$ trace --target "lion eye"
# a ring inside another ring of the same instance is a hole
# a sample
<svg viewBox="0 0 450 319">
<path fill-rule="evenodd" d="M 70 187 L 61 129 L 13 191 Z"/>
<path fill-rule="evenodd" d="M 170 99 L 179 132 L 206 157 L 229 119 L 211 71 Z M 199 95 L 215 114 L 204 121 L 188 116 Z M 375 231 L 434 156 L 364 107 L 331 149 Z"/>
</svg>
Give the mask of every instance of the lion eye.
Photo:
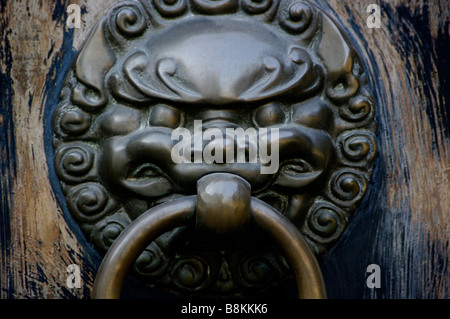
<svg viewBox="0 0 450 319">
<path fill-rule="evenodd" d="M 148 163 L 147 163 L 138 167 L 131 172 L 130 177 L 130 178 L 135 179 L 142 179 L 154 177 L 158 176 L 162 176 L 159 168 L 152 164 Z"/>
<path fill-rule="evenodd" d="M 309 163 L 303 160 L 296 160 L 296 161 L 288 163 L 283 166 L 282 171 L 287 174 L 292 175 L 300 174 L 305 173 L 309 173 L 313 171 L 313 169 Z"/>
<path fill-rule="evenodd" d="M 145 163 L 132 170 L 128 175 L 126 179 L 122 182 L 124 187 L 129 190 L 133 191 L 135 193 L 145 197 L 149 197 L 154 198 L 163 196 L 173 192 L 172 184 L 165 174 L 164 174 L 160 168 L 155 165 L 149 163 Z"/>
</svg>

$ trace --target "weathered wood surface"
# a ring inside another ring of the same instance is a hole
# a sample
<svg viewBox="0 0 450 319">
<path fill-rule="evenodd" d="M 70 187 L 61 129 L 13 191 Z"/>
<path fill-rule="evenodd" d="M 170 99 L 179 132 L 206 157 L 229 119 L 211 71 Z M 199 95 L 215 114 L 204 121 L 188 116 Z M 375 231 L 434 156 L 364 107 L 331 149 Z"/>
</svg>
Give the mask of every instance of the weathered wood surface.
<svg viewBox="0 0 450 319">
<path fill-rule="evenodd" d="M 447 0 L 423 1 L 381 1 L 381 29 L 368 29 L 366 8 L 373 0 L 356 1 L 322 0 L 317 4 L 339 21 L 356 42 L 362 55 L 366 57 L 369 79 L 376 93 L 379 153 L 373 179 L 363 202 L 341 240 L 324 258 L 321 262 L 330 298 L 449 298 L 450 176 L 450 118 L 448 84 L 450 67 L 448 62 L 450 5 Z M 0 1 L 0 185 L 1 195 L 0 218 L 0 298 L 88 298 L 99 261 L 77 227 L 69 222 L 52 187 L 46 155 L 51 144 L 45 133 L 50 127 L 50 102 L 58 97 L 57 88 L 82 42 L 99 19 L 116 0 L 85 0 L 75 2 L 82 7 L 83 21 L 80 29 L 70 29 L 65 26 L 66 8 L 72 1 L 22 1 Z M 83 277 L 82 289 L 66 288 L 66 267 L 73 263 L 80 265 Z M 379 290 L 366 288 L 366 266 L 373 263 L 381 266 L 382 286 Z"/>
</svg>

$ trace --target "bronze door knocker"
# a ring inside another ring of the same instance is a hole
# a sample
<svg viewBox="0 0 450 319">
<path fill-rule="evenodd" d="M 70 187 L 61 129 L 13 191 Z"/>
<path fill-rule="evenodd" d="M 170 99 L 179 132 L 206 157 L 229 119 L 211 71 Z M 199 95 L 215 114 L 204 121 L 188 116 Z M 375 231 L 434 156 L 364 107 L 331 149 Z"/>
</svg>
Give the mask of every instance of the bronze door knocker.
<svg viewBox="0 0 450 319">
<path fill-rule="evenodd" d="M 183 294 L 243 295 L 255 293 L 294 274 L 300 298 L 325 298 L 326 291 L 317 261 L 341 236 L 367 189 L 376 152 L 374 106 L 363 62 L 347 37 L 332 19 L 309 1 L 289 0 L 143 0 L 121 2 L 110 9 L 90 34 L 67 76 L 61 92 L 60 103 L 54 114 L 53 137 L 55 169 L 71 215 L 79 224 L 87 237 L 105 257 L 97 275 L 93 297 L 118 299 L 125 274 L 130 271 L 143 282 Z"/>
</svg>

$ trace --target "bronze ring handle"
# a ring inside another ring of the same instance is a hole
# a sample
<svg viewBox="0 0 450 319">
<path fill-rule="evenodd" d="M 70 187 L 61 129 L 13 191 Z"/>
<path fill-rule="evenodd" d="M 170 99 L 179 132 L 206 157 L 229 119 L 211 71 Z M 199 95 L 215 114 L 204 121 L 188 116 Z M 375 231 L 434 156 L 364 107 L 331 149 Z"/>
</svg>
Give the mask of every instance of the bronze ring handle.
<svg viewBox="0 0 450 319">
<path fill-rule="evenodd" d="M 135 220 L 120 234 L 108 251 L 98 271 L 93 288 L 93 298 L 100 299 L 120 299 L 120 294 L 125 277 L 132 264 L 143 250 L 154 240 L 164 233 L 178 226 L 186 225 L 194 220 L 197 203 L 197 195 L 192 195 L 164 203 L 160 205 L 150 209 Z M 299 298 L 310 299 L 319 299 L 326 298 L 326 289 L 318 263 L 314 255 L 310 250 L 299 230 L 285 217 L 269 205 L 251 196 L 250 210 L 252 222 L 257 224 L 261 229 L 269 233 L 282 250 L 295 276 Z"/>
</svg>

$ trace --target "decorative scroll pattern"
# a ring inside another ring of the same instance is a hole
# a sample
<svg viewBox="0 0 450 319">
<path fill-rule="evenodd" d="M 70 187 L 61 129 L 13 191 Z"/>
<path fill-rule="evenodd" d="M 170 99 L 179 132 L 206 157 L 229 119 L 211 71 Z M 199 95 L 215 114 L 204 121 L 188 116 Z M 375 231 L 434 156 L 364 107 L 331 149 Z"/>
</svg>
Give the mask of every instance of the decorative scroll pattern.
<svg viewBox="0 0 450 319">
<path fill-rule="evenodd" d="M 184 13 L 187 8 L 187 0 L 154 0 L 153 3 L 158 12 L 164 17 L 175 17 L 180 16 Z"/>
<path fill-rule="evenodd" d="M 346 131 L 337 137 L 337 141 L 339 157 L 342 163 L 349 166 L 360 167 L 366 167 L 372 163 L 376 155 L 376 143 L 374 134 L 370 131 L 355 130 L 351 131 Z"/>
<path fill-rule="evenodd" d="M 126 227 L 130 222 L 128 215 L 120 211 L 103 219 L 97 223 L 92 226 L 92 225 L 85 224 L 85 230 L 90 232 L 92 240 L 96 245 L 100 249 L 104 252 L 106 252 L 115 240 Z"/>
<path fill-rule="evenodd" d="M 319 254 L 323 252 L 325 248 L 339 239 L 346 227 L 350 216 L 344 210 L 322 198 L 318 198 L 314 205 L 310 209 L 306 218 L 307 222 L 301 230 L 313 244 L 315 252 Z"/>
<path fill-rule="evenodd" d="M 320 15 L 314 7 L 305 1 L 301 2 L 286 1 L 280 12 L 281 13 L 279 23 L 282 28 L 288 32 L 293 34 L 300 35 L 301 39 L 311 39 L 315 35 L 318 30 L 320 26 Z"/>
<path fill-rule="evenodd" d="M 195 119 L 212 119 L 208 112 L 179 106 L 185 103 L 204 105 L 205 92 L 195 90 L 205 83 L 196 78 L 182 78 L 183 63 L 172 57 L 158 56 L 146 46 L 173 26 L 191 27 L 188 22 L 192 19 L 227 21 L 232 25 L 248 23 L 251 32 L 267 31 L 265 35 L 277 34 L 281 49 L 268 56 L 253 55 L 262 61 L 234 86 L 243 90 L 228 102 L 241 99 L 246 103 L 233 105 L 237 110 L 220 110 L 223 120 L 237 126 L 253 125 L 258 128 L 275 127 L 280 129 L 280 168 L 276 174 L 265 179 L 249 174 L 255 197 L 267 202 L 289 218 L 302 232 L 315 253 L 322 255 L 340 238 L 367 189 L 377 151 L 376 143 L 375 102 L 371 96 L 361 60 L 339 29 L 317 6 L 307 0 L 143 0 L 121 2 L 110 9 L 92 33 L 67 76 L 53 120 L 55 172 L 60 181 L 71 215 L 81 226 L 86 235 L 102 253 L 106 252 L 117 237 L 139 215 L 162 202 L 181 196 L 195 194 L 195 171 L 170 165 L 170 131 L 177 127 L 187 127 Z M 281 280 L 289 274 L 289 268 L 280 253 L 253 230 L 228 241 L 214 241 L 189 229 L 179 228 L 159 238 L 145 249 L 134 264 L 134 273 L 145 281 L 176 291 L 230 295 L 262 288 Z M 326 43 L 332 40 L 335 46 L 332 51 Z M 248 105 L 249 101 L 255 104 L 254 110 Z M 242 176 L 249 172 L 239 171 Z"/>
<path fill-rule="evenodd" d="M 109 213 L 114 205 L 109 195 L 101 184 L 93 183 L 86 183 L 84 184 L 80 184 L 71 188 L 67 195 L 67 200 L 69 208 L 74 218 L 81 222 L 88 222 L 97 221 Z"/>
<path fill-rule="evenodd" d="M 112 38 L 122 44 L 124 43 L 125 39 L 136 37 L 142 34 L 148 26 L 148 18 L 145 13 L 143 7 L 138 3 L 131 1 L 126 1 L 115 6 L 109 11 L 108 18 L 108 30 L 113 36 Z"/>
</svg>

